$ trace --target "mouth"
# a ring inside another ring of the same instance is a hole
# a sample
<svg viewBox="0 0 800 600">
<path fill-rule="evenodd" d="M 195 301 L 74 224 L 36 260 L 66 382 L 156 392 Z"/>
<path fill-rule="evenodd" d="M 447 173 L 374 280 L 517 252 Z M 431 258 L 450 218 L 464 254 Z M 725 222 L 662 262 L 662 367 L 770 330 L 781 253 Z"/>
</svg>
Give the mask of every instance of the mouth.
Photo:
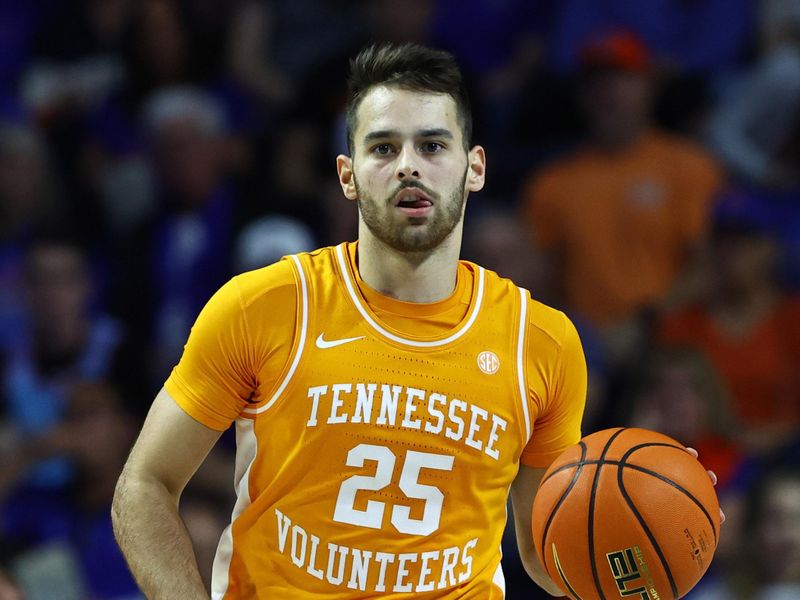
<svg viewBox="0 0 800 600">
<path fill-rule="evenodd" d="M 410 216 L 424 216 L 433 208 L 433 201 L 425 192 L 418 188 L 414 187 L 401 189 L 394 198 L 394 205 L 402 212 Z"/>
</svg>

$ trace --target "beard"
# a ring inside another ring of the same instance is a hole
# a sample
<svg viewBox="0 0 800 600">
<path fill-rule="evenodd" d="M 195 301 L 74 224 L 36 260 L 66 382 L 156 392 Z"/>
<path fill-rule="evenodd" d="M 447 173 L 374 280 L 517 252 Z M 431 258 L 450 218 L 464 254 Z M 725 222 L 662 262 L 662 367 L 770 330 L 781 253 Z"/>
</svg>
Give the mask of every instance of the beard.
<svg viewBox="0 0 800 600">
<path fill-rule="evenodd" d="M 384 201 L 379 201 L 360 188 L 354 176 L 354 183 L 358 197 L 358 205 L 361 217 L 372 234 L 383 243 L 399 252 L 428 252 L 440 246 L 452 233 L 463 217 L 466 195 L 464 190 L 467 174 L 466 168 L 460 184 L 443 197 L 417 182 L 402 183 Z M 434 202 L 434 210 L 432 215 L 427 217 L 406 217 L 398 218 L 394 211 L 393 199 L 399 191 L 406 188 L 418 188 L 425 192 Z"/>
</svg>

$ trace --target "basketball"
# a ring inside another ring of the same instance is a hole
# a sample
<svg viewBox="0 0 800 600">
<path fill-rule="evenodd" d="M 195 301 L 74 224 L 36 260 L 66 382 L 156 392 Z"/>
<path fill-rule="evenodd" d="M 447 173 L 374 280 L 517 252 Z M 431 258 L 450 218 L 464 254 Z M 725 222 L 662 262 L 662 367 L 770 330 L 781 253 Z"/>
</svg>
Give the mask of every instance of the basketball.
<svg viewBox="0 0 800 600">
<path fill-rule="evenodd" d="M 694 587 L 708 568 L 718 543 L 720 519 L 718 500 L 709 476 L 703 466 L 677 441 L 656 432 L 633 428 L 614 428 L 591 434 L 561 454 L 545 474 L 533 504 L 532 525 L 535 547 L 550 576 L 569 597 L 582 600 L 625 598 L 660 600 L 680 598 Z"/>
</svg>

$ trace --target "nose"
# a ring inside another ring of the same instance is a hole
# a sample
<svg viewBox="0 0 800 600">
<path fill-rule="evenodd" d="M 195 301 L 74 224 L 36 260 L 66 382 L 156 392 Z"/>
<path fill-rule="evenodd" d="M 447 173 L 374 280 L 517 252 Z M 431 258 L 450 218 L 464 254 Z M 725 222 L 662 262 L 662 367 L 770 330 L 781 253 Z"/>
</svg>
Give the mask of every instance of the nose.
<svg viewBox="0 0 800 600">
<path fill-rule="evenodd" d="M 418 179 L 420 176 L 419 168 L 416 161 L 417 157 L 414 149 L 407 146 L 405 146 L 398 158 L 396 176 L 401 181 L 411 178 Z"/>
</svg>

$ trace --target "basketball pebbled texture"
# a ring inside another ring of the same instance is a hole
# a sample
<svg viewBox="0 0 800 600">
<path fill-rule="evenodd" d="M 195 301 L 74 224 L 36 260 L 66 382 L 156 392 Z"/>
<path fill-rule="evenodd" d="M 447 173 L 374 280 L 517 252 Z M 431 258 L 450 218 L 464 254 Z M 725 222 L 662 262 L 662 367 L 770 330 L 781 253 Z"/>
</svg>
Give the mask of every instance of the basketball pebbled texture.
<svg viewBox="0 0 800 600">
<path fill-rule="evenodd" d="M 719 504 L 709 476 L 700 463 L 677 441 L 656 432 L 633 428 L 614 428 L 591 434 L 563 453 L 546 472 L 533 506 L 532 528 L 536 549 L 551 578 L 571 597 L 582 600 L 627 598 L 659 600 L 683 597 L 700 580 L 712 560 L 719 536 Z"/>
</svg>

